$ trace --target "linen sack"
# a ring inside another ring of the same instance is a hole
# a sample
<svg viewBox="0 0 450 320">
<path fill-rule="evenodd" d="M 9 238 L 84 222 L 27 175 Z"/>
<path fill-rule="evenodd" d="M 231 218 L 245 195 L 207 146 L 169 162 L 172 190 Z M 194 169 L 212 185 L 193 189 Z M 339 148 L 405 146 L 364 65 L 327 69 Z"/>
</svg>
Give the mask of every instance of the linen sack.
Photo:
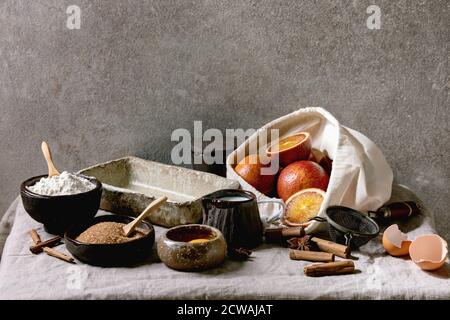
<svg viewBox="0 0 450 320">
<path fill-rule="evenodd" d="M 392 171 L 380 149 L 369 139 L 359 132 L 343 126 L 336 118 L 323 108 L 312 107 L 301 109 L 272 121 L 259 129 L 227 157 L 226 163 L 227 171 L 227 177 L 238 181 L 243 189 L 251 191 L 256 195 L 258 201 L 271 199 L 260 192 L 250 185 L 233 170 L 235 166 L 249 151 L 249 146 L 259 140 L 258 154 L 264 154 L 267 146 L 271 144 L 270 129 L 279 129 L 279 139 L 300 131 L 310 132 L 312 147 L 323 151 L 325 150 L 333 161 L 333 166 L 326 194 L 318 215 L 324 217 L 324 210 L 331 205 L 341 205 L 350 207 L 360 211 L 376 210 L 390 199 L 392 189 L 393 175 Z M 273 220 L 274 215 L 279 217 L 279 206 L 274 203 L 266 203 L 259 207 L 262 221 Z M 314 221 L 306 229 L 307 233 L 317 232 L 327 224 Z M 260 143 L 266 139 L 266 143 Z"/>
</svg>

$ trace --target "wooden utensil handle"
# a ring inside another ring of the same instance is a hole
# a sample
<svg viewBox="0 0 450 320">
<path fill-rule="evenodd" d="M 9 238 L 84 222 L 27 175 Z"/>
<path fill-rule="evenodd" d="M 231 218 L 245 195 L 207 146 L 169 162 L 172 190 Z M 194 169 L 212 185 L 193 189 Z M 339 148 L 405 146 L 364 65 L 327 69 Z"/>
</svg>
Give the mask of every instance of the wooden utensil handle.
<svg viewBox="0 0 450 320">
<path fill-rule="evenodd" d="M 124 225 L 123 229 L 125 236 L 129 236 L 135 229 L 140 222 L 149 214 L 153 211 L 157 209 L 168 200 L 167 199 L 166 195 L 155 200 L 151 203 L 147 207 L 138 217 L 131 222 L 125 226 Z"/>
<path fill-rule="evenodd" d="M 155 200 L 146 207 L 143 212 L 139 215 L 137 219 L 134 220 L 135 224 L 139 223 L 141 221 L 149 214 L 153 211 L 157 209 L 163 204 L 167 201 L 168 197 L 167 199 L 166 195 Z"/>
<path fill-rule="evenodd" d="M 379 209 L 375 213 L 376 215 L 386 219 L 399 219 L 417 215 L 420 214 L 420 210 L 415 202 L 411 201 L 405 201 L 403 202 L 397 202 L 391 203 Z"/>
<path fill-rule="evenodd" d="M 50 149 L 48 145 L 44 140 L 41 145 L 41 149 L 46 160 L 48 168 L 48 175 L 49 177 L 53 176 L 58 175 L 60 174 L 58 170 L 56 168 L 53 162 L 53 161 Z"/>
</svg>

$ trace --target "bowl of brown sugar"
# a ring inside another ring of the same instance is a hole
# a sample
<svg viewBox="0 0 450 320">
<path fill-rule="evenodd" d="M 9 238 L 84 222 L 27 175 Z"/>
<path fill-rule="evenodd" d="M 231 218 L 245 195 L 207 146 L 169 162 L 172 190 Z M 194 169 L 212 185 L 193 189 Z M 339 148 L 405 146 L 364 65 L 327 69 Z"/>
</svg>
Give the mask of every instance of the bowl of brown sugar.
<svg viewBox="0 0 450 320">
<path fill-rule="evenodd" d="M 68 251 L 76 258 L 82 262 L 92 265 L 107 267 L 136 265 L 143 262 L 151 256 L 155 238 L 155 232 L 153 226 L 149 223 L 143 221 L 138 226 L 134 232 L 127 237 L 124 233 L 122 228 L 134 219 L 133 217 L 118 215 L 106 215 L 96 217 L 88 224 L 70 229 L 65 233 L 65 241 Z"/>
</svg>

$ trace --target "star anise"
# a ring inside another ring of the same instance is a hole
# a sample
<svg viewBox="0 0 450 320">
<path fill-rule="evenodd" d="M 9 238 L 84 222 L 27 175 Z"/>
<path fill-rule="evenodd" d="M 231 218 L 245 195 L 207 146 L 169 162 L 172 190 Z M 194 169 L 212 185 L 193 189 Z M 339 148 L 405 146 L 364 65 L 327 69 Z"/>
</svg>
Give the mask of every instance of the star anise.
<svg viewBox="0 0 450 320">
<path fill-rule="evenodd" d="M 251 255 L 252 251 L 245 248 L 233 248 L 228 253 L 230 258 L 235 260 L 239 260 L 241 261 L 249 259 L 250 255 Z"/>
<path fill-rule="evenodd" d="M 311 236 L 307 235 L 306 235 L 302 237 L 295 237 L 288 240 L 287 239 L 288 247 L 291 249 L 308 251 L 312 250 L 314 244 L 311 240 Z"/>
</svg>

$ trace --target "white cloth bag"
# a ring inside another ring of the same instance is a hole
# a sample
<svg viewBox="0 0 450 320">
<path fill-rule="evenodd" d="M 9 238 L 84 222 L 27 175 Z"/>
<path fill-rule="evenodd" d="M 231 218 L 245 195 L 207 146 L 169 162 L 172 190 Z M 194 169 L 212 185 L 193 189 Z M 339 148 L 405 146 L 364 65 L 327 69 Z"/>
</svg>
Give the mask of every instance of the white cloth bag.
<svg viewBox="0 0 450 320">
<path fill-rule="evenodd" d="M 271 199 L 258 191 L 241 178 L 234 170 L 235 165 L 244 157 L 250 143 L 258 139 L 260 135 L 267 135 L 267 144 L 259 146 L 258 153 L 264 154 L 266 148 L 270 143 L 270 129 L 279 129 L 279 134 L 281 138 L 300 131 L 305 131 L 311 133 L 312 147 L 321 150 L 326 150 L 333 161 L 333 166 L 327 191 L 318 216 L 324 217 L 324 210 L 331 205 L 344 205 L 361 211 L 375 210 L 390 199 L 392 189 L 393 175 L 392 171 L 381 151 L 374 143 L 361 133 L 341 125 L 330 113 L 322 108 L 304 108 L 279 118 L 267 124 L 259 129 L 227 157 L 226 165 L 227 169 L 227 177 L 239 181 L 242 188 L 254 192 L 260 202 Z M 279 210 L 274 203 L 266 203 L 262 210 L 260 206 L 261 217 L 264 222 L 271 216 L 276 215 Z M 317 232 L 325 224 L 314 221 L 306 228 L 307 233 Z"/>
</svg>

